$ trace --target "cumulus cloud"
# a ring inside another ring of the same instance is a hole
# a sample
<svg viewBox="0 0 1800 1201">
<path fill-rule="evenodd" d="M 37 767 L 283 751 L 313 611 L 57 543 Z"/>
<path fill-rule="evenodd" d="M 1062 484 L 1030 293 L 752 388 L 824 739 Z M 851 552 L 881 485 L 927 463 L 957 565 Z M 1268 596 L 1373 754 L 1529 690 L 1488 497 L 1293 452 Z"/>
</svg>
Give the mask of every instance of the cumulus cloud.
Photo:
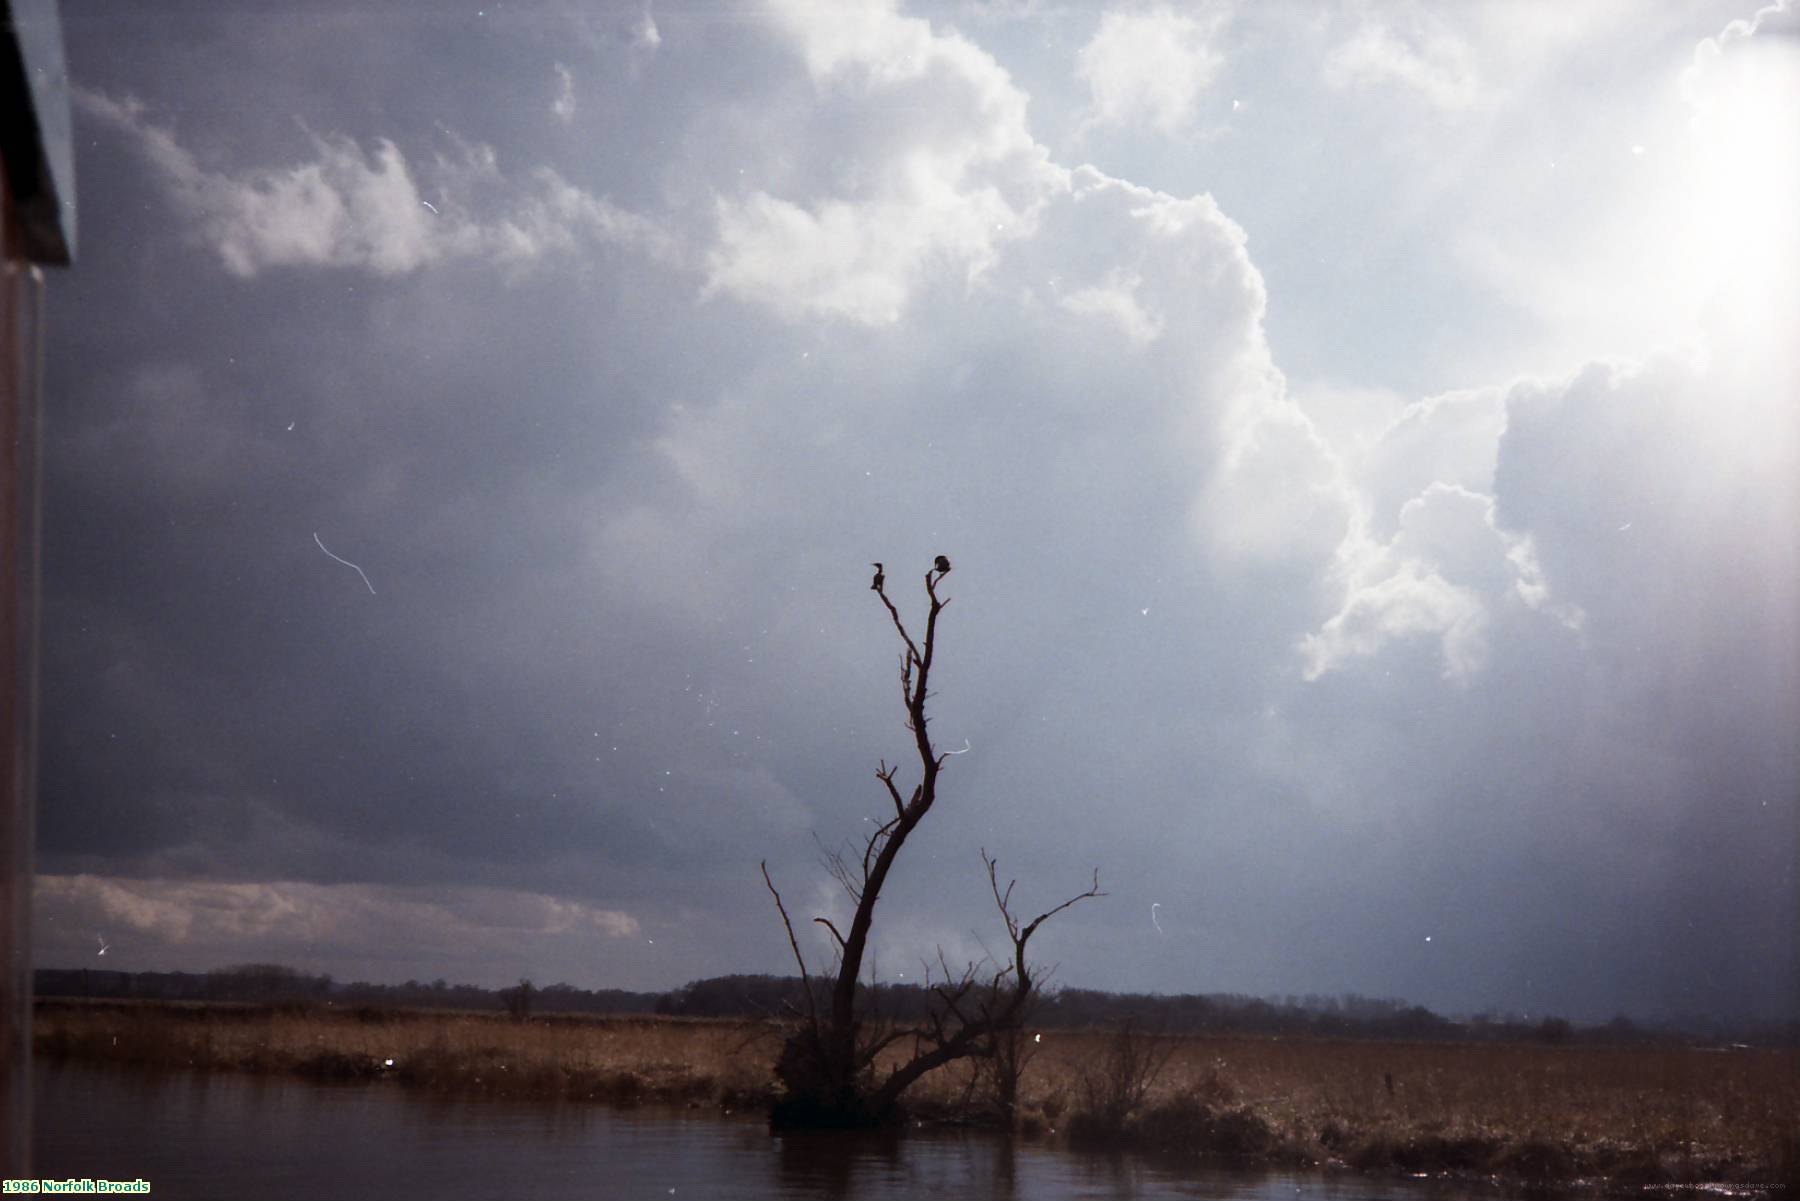
<svg viewBox="0 0 1800 1201">
<path fill-rule="evenodd" d="M 1488 628 L 1503 611 L 1533 612 L 1581 635 L 1583 647 L 1622 654 L 1651 640 L 1718 638 L 1727 624 L 1756 624 L 1763 618 L 1732 617 L 1718 581 L 1758 577 L 1782 594 L 1793 591 L 1794 554 L 1783 542 L 1797 438 L 1791 416 L 1774 416 L 1767 399 L 1782 392 L 1766 373 L 1739 364 L 1665 355 L 1641 363 L 1593 362 L 1564 377 L 1454 393 L 1409 406 L 1355 461 L 1362 516 L 1338 552 L 1345 597 L 1336 612 L 1302 642 L 1309 680 L 1379 651 L 1390 642 L 1420 633 L 1440 638 L 1446 677 L 1467 681 L 1490 657 Z M 1792 630 L 1765 632 L 1772 654 L 1791 654 Z M 1384 527 L 1393 499 L 1417 488 Z"/>
<path fill-rule="evenodd" d="M 1391 565 L 1391 570 L 1351 589 L 1342 608 L 1315 634 L 1308 635 L 1302 647 L 1307 659 L 1305 677 L 1312 681 L 1352 659 L 1373 655 L 1394 639 L 1420 633 L 1440 638 L 1445 679 L 1465 682 L 1487 663 L 1487 613 L 1479 594 L 1404 559 Z"/>
<path fill-rule="evenodd" d="M 1341 89 L 1389 86 L 1407 89 L 1439 109 L 1452 110 L 1468 107 L 1480 97 L 1481 89 L 1471 49 L 1464 39 L 1440 19 L 1422 9 L 1408 9 L 1390 18 L 1364 17 L 1350 35 L 1327 52 L 1323 65 L 1323 78 L 1330 87 Z"/>
<path fill-rule="evenodd" d="M 1775 417 L 1767 406 L 1768 392 L 1787 396 L 1779 382 L 1733 372 L 1734 365 L 1665 355 L 1641 364 L 1595 363 L 1558 380 L 1521 382 L 1508 390 L 1508 425 L 1499 447 L 1496 481 L 1499 519 L 1505 526 L 1531 533 L 1549 585 L 1591 615 L 1591 636 L 1618 653 L 1647 642 L 1690 640 L 1695 647 L 1726 638 L 1731 627 L 1763 630 L 1756 639 L 1744 639 L 1736 655 L 1760 643 L 1758 672 L 1792 654 L 1795 631 L 1787 604 L 1797 586 L 1793 507 L 1800 435 L 1790 411 Z M 1775 628 L 1764 628 L 1772 615 L 1788 613 Z"/>
<path fill-rule="evenodd" d="M 1357 517 L 1358 505 L 1339 456 L 1330 449 L 1309 417 L 1283 396 L 1278 376 L 1259 388 L 1246 388 L 1240 395 L 1233 433 L 1225 447 L 1217 474 L 1196 499 L 1193 518 L 1208 547 L 1224 561 L 1297 564 L 1309 571 L 1327 566 Z"/>
<path fill-rule="evenodd" d="M 858 116 L 858 161 L 872 166 L 843 180 L 835 193 L 795 197 L 755 190 L 718 199 L 716 241 L 708 259 L 705 291 L 771 305 L 791 319 L 818 314 L 876 326 L 898 321 L 915 289 L 936 271 L 971 283 L 991 266 L 1003 244 L 1030 234 L 1039 204 L 1061 177 L 1027 131 L 1024 96 L 992 59 L 959 36 L 934 34 L 926 20 L 899 16 L 885 3 L 847 5 L 829 21 L 819 21 L 811 5 L 779 4 L 772 14 L 799 47 L 815 85 Z M 879 109 L 867 103 L 872 93 L 884 99 Z"/>
<path fill-rule="evenodd" d="M 1262 278 L 1249 257 L 1245 232 L 1206 194 L 1181 198 L 1108 175 L 1090 165 L 1069 172 L 1064 185 L 1048 195 L 1039 216 L 1037 237 L 1012 249 L 1010 270 L 1005 281 L 1031 297 L 1083 318 L 1082 325 L 1109 338 L 1121 333 L 1137 348 L 1157 344 L 1157 352 L 1205 374 L 1208 390 L 1234 391 L 1267 363 L 1261 322 L 1267 299 Z"/>
<path fill-rule="evenodd" d="M 1022 99 L 993 61 L 960 38 L 869 4 L 832 23 L 792 22 L 782 26 L 835 106 L 834 133 L 876 141 L 858 160 L 901 163 L 901 177 L 865 176 L 850 195 L 751 196 L 723 201 L 710 292 L 726 291 L 791 320 L 831 314 L 913 339 L 963 341 L 944 322 L 975 334 L 980 347 L 942 353 L 1036 364 L 1017 379 L 987 379 L 961 419 L 995 431 L 1011 425 L 1002 396 L 1030 395 L 1017 419 L 1042 423 L 1105 405 L 1112 416 L 1104 433 L 1080 445 L 1083 477 L 1117 451 L 1117 469 L 1156 478 L 1167 527 L 1224 559 L 1328 563 L 1350 519 L 1341 474 L 1304 414 L 1287 401 L 1262 328 L 1267 295 L 1241 229 L 1208 194 L 1176 197 L 1087 167 L 1056 165 L 1026 127 Z M 806 509 L 793 472 L 778 466 L 792 452 L 771 431 L 835 426 L 837 417 L 775 390 L 733 390 L 710 407 L 679 406 L 655 447 L 685 487 L 672 510 L 638 504 L 613 508 L 593 544 L 602 559 L 656 560 L 631 582 L 663 605 L 690 606 L 692 571 L 725 572 L 755 522 L 772 510 Z M 929 358 L 875 385 L 824 354 L 812 369 L 852 395 L 903 393 L 913 370 L 930 372 Z M 877 462 L 886 435 L 865 407 L 869 438 L 840 453 Z M 779 156 L 809 143 L 805 124 L 788 121 L 772 152 Z M 1044 445 L 1044 478 L 1062 478 L 1052 464 L 1077 457 L 1073 447 Z M 1123 447 L 1148 436 L 1168 459 L 1153 466 Z M 960 272 L 928 271 L 933 256 L 959 264 Z M 1043 435 L 991 434 L 1037 448 Z M 967 366 L 948 382 L 950 395 L 962 395 Z M 927 203 L 907 191 L 922 181 L 933 183 Z M 919 379 L 915 387 L 942 391 L 947 381 Z M 904 412 L 918 409 L 915 397 L 893 398 Z M 1034 510 L 1039 518 L 1066 506 L 1060 502 Z M 1002 184 L 970 186 L 970 173 Z M 914 311 L 923 293 L 935 303 Z"/>
<path fill-rule="evenodd" d="M 142 104 L 80 89 L 75 95 L 82 110 L 131 136 L 154 167 L 162 183 L 230 273 L 247 278 L 272 267 L 358 268 L 389 276 L 409 274 L 435 263 L 456 259 L 482 259 L 506 267 L 522 267 L 583 244 L 628 246 L 666 257 L 673 253 L 673 241 L 655 224 L 572 185 L 548 168 L 537 169 L 524 186 L 506 179 L 490 146 L 463 146 L 458 158 L 440 158 L 425 168 L 435 187 L 420 188 L 416 169 L 393 142 L 379 138 L 370 150 L 343 136 L 311 135 L 313 158 L 287 167 L 224 172 L 205 169 L 169 128 L 151 122 Z"/>
<path fill-rule="evenodd" d="M 1344 458 L 1360 492 L 1367 498 L 1371 530 L 1382 538 L 1390 536 L 1403 506 L 1435 484 L 1449 485 L 1478 493 L 1491 493 L 1498 443 L 1505 425 L 1505 389 L 1493 387 L 1458 390 L 1424 398 L 1404 406 L 1371 443 L 1347 451 Z"/>
<path fill-rule="evenodd" d="M 859 398 L 860 435 L 846 432 L 842 410 L 781 375 L 728 389 L 710 406 L 677 406 L 655 448 L 683 489 L 667 505 L 613 506 L 592 543 L 600 559 L 645 562 L 630 584 L 665 605 L 690 607 L 693 572 L 719 576 L 739 570 L 737 549 L 777 512 L 805 512 L 812 483 L 792 469 L 792 430 L 831 429 L 835 454 L 865 466 L 880 465 L 891 438 L 881 407 L 897 420 L 930 408 L 921 395 L 961 396 L 957 445 L 1007 437 L 1044 453 L 1043 479 L 1061 478 L 1057 463 L 1082 456 L 1090 478 L 1099 459 L 1158 479 L 1170 528 L 1182 528 L 1227 426 L 1262 404 L 1273 374 L 1261 323 L 1267 296 L 1241 229 L 1208 194 L 1178 197 L 1113 177 L 1093 167 L 1062 168 L 1031 138 L 1021 97 L 992 59 L 958 38 L 873 5 L 850 10 L 841 23 L 792 22 L 782 26 L 833 107 L 831 134 L 856 145 L 859 170 L 844 188 L 829 170 L 786 198 L 761 192 L 723 199 L 708 288 L 796 322 L 811 315 L 844 318 L 894 340 L 850 344 L 897 355 L 903 343 L 936 346 L 935 353 L 885 365 L 878 381 L 819 341 L 795 357 L 835 391 Z M 1071 447 L 1047 439 L 1049 423 L 1075 412 L 1111 414 L 1104 435 Z M 805 116 L 782 121 L 768 152 L 777 159 L 804 153 L 812 143 Z M 1144 435 L 1155 439 L 1170 462 L 1153 467 L 1124 447 Z M 1010 379 L 977 373 L 985 362 L 1020 367 Z M 962 362 L 946 379 L 933 375 L 946 355 Z M 1033 519 L 1076 503 L 1065 497 Z M 988 469 L 968 462 L 972 479 Z"/>
<path fill-rule="evenodd" d="M 1121 125 L 1143 122 L 1165 134 L 1173 134 L 1192 121 L 1198 98 L 1217 76 L 1225 60 L 1216 43 L 1225 18 L 1222 9 L 1199 12 L 1161 5 L 1140 11 L 1104 13 L 1096 32 L 1077 57 L 1077 75 L 1088 87 L 1092 104 L 1088 124 Z"/>
<path fill-rule="evenodd" d="M 1510 603 L 1537 609 L 1549 598 L 1529 540 L 1496 527 L 1493 498 L 1451 484 L 1435 483 L 1401 507 L 1396 534 L 1383 545 L 1354 536 L 1344 550 L 1349 581 L 1341 608 L 1302 641 L 1306 679 L 1313 680 L 1358 658 L 1373 656 L 1392 641 L 1418 635 L 1438 639 L 1445 679 L 1465 684 L 1486 666 L 1490 656 L 1489 627 L 1493 608 Z"/>
<path fill-rule="evenodd" d="M 1558 599 L 1545 581 L 1529 531 L 1501 529 L 1494 514 L 1495 465 L 1506 420 L 1508 388 L 1491 387 L 1452 391 L 1397 407 L 1392 397 L 1351 398 L 1363 418 L 1341 422 L 1334 439 L 1318 434 L 1319 452 L 1291 469 L 1290 497 L 1309 487 L 1333 516 L 1329 524 L 1314 515 L 1302 528 L 1337 532 L 1330 577 L 1343 589 L 1332 613 L 1299 643 L 1309 681 L 1417 636 L 1437 639 L 1444 679 L 1465 685 L 1485 668 L 1491 657 L 1490 628 L 1499 611 L 1535 611 L 1572 630 L 1583 625 L 1581 610 Z M 1313 397 L 1312 406 L 1331 407 L 1333 397 Z"/>
</svg>

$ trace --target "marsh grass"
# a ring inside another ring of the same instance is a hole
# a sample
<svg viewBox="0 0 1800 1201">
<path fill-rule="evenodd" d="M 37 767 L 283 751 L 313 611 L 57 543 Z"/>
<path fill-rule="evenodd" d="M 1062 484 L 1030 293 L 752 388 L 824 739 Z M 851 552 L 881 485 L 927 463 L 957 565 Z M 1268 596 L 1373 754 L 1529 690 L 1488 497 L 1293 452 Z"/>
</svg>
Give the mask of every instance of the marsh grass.
<svg viewBox="0 0 1800 1201">
<path fill-rule="evenodd" d="M 1692 1181 L 1795 1185 L 1800 1178 L 1800 1051 L 1780 1050 L 1453 1044 L 1169 1036 L 1147 1045 L 1158 1065 L 1141 1087 L 1109 1092 L 1108 1074 L 1144 1061 L 1121 1055 L 1117 1031 L 1035 1031 L 1011 1115 L 1020 1131 L 1064 1142 L 1087 1120 L 1106 1142 L 1183 1155 L 1342 1165 L 1371 1171 L 1481 1175 L 1540 1182 L 1601 1178 L 1624 1186 Z M 657 1017 L 538 1015 L 526 1021 L 466 1012 L 277 1006 L 41 1001 L 34 1040 L 39 1055 L 182 1067 L 389 1080 L 437 1092 L 752 1108 L 775 1097 L 772 1065 L 784 1033 L 772 1023 Z M 981 1065 L 965 1060 L 926 1077 L 907 1094 L 909 1110 L 920 1121 L 994 1123 L 1005 1111 Z M 1094 1128 L 1095 1108 L 1119 1096 L 1130 1102 Z M 901 1043 L 891 1050 L 896 1063 L 910 1051 Z"/>
<path fill-rule="evenodd" d="M 1176 1149 L 1418 1172 L 1465 1172 L 1544 1180 L 1592 1176 L 1645 1183 L 1689 1181 L 1794 1182 L 1800 1143 L 1800 1055 L 1791 1049 L 1720 1052 L 1686 1047 L 1538 1046 L 1181 1037 L 1125 1128 L 1126 1138 Z M 1086 1081 L 1109 1053 L 1107 1032 L 1045 1032 L 1041 1052 L 1021 1090 L 1020 1112 L 1051 1127 L 1082 1099 Z"/>
<path fill-rule="evenodd" d="M 511 1096 L 751 1107 L 765 1103 L 774 1093 L 768 1065 L 774 1058 L 778 1033 L 767 1024 L 680 1018 L 547 1015 L 520 1021 L 501 1015 L 426 1010 L 352 1009 L 273 1005 L 57 1002 L 38 1003 L 34 1044 L 38 1055 L 197 1069 L 299 1074 L 328 1079 L 387 1078 L 433 1091 Z"/>
<path fill-rule="evenodd" d="M 1502 1045 L 1168 1036 L 1122 1054 L 1116 1030 L 1044 1030 L 1020 1085 L 1016 1110 L 1019 1129 L 1076 1143 L 1126 1145 L 1180 1155 L 1302 1164 L 1334 1163 L 1367 1171 L 1475 1175 L 1538 1183 L 1587 1179 L 1626 1187 L 1696 1181 L 1800 1185 L 1800 1053 L 1791 1049 L 1717 1051 L 1699 1048 Z M 968 1066 L 957 1064 L 923 1081 L 909 1096 L 915 1111 L 954 1113 L 969 1087 Z M 1145 1054 L 1157 1057 L 1156 1071 L 1139 1093 L 1119 1073 L 1142 1080 Z M 1121 1114 L 1118 1098 L 1134 1098 Z"/>
</svg>

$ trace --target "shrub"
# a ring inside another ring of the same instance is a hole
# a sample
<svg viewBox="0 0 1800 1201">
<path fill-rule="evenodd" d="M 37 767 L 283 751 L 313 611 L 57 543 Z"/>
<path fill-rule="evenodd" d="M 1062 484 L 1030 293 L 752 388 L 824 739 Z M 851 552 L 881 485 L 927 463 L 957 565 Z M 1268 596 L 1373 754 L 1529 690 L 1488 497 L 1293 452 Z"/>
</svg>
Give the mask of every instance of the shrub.
<svg viewBox="0 0 1800 1201">
<path fill-rule="evenodd" d="M 1070 1138 L 1089 1141 L 1120 1137 L 1131 1117 L 1141 1108 L 1149 1091 L 1176 1048 L 1173 1041 L 1144 1034 L 1127 1021 L 1113 1031 L 1097 1066 L 1082 1066 L 1079 1078 L 1082 1106 L 1069 1123 Z"/>
</svg>

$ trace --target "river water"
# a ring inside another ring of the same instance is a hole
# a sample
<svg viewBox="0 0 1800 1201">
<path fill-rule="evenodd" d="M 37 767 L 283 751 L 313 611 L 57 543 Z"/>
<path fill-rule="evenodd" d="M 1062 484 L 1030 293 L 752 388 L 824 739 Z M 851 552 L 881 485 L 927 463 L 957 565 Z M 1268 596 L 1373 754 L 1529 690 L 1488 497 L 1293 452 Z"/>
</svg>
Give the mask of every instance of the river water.
<svg viewBox="0 0 1800 1201">
<path fill-rule="evenodd" d="M 1043 1201 L 1084 1198 L 1219 1198 L 1295 1201 L 1433 1201 L 1470 1194 L 1429 1184 L 1310 1173 L 1247 1173 L 1160 1167 L 1137 1158 L 1085 1156 L 990 1135 L 914 1132 L 903 1137 L 773 1136 L 759 1119 L 663 1110 L 429 1097 L 392 1083 L 324 1084 L 284 1077 L 156 1072 L 39 1061 L 33 1068 L 36 1105 L 33 1173 L 40 1179 L 146 1180 L 154 1197 L 298 1201 L 310 1198 L 529 1198 L 762 1199 L 1016 1198 Z"/>
</svg>

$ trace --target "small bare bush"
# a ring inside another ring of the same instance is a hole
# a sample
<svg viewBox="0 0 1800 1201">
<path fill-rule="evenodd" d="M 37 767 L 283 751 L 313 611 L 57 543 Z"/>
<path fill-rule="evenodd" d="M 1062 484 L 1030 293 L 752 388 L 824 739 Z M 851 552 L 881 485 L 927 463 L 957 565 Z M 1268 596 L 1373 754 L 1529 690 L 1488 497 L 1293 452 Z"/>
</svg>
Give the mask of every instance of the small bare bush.
<svg viewBox="0 0 1800 1201">
<path fill-rule="evenodd" d="M 1070 1123 L 1070 1137 L 1077 1140 L 1107 1139 L 1119 1136 L 1132 1116 L 1141 1109 L 1148 1094 L 1177 1047 L 1174 1040 L 1145 1033 L 1127 1021 L 1112 1032 L 1097 1063 L 1080 1067 L 1078 1082 L 1082 1105 Z"/>
</svg>

